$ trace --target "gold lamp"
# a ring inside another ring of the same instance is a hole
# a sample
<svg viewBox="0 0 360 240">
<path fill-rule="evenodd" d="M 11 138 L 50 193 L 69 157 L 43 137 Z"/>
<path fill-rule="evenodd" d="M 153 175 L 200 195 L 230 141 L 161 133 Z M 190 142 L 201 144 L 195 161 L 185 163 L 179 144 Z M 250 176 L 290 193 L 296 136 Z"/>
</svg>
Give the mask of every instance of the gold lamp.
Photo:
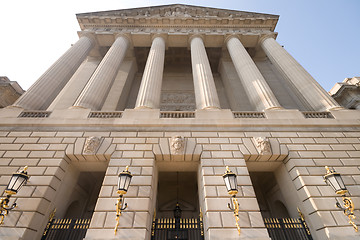
<svg viewBox="0 0 360 240">
<path fill-rule="evenodd" d="M 356 225 L 353 220 L 357 217 L 354 215 L 354 205 L 352 199 L 345 195 L 349 192 L 348 191 L 344 183 L 340 173 L 337 173 L 334 169 L 330 169 L 328 166 L 324 166 L 327 171 L 323 178 L 324 178 L 324 181 L 334 189 L 335 193 L 342 196 L 343 203 L 343 207 L 336 199 L 336 206 L 341 209 L 343 210 L 344 214 L 345 215 L 349 218 L 349 222 L 357 233 L 358 229 L 357 225 Z"/>
<path fill-rule="evenodd" d="M 236 174 L 231 171 L 227 165 L 226 167 L 226 171 L 223 176 L 224 181 L 229 195 L 231 196 L 231 200 L 229 204 L 228 202 L 228 208 L 234 212 L 234 216 L 236 221 L 236 225 L 238 232 L 239 236 L 241 231 L 240 229 L 239 220 L 239 204 L 237 200 L 236 195 L 238 193 L 237 186 L 237 178 Z"/>
<path fill-rule="evenodd" d="M 121 215 L 121 212 L 127 208 L 127 203 L 124 203 L 124 196 L 127 192 L 132 178 L 131 172 L 129 172 L 129 166 L 126 166 L 126 169 L 119 174 L 118 177 L 117 193 L 119 194 L 119 198 L 117 199 L 116 208 L 116 220 L 117 222 L 114 230 L 116 235 L 119 224 L 119 219 Z"/>
<path fill-rule="evenodd" d="M 15 173 L 13 173 L 11 178 L 5 190 L 6 196 L 0 200 L 0 225 L 3 224 L 4 219 L 8 212 L 15 208 L 17 206 L 16 203 L 13 203 L 12 206 L 8 206 L 11 196 L 17 194 L 18 192 L 22 187 L 28 181 L 29 177 L 27 173 L 27 170 L 28 166 L 25 166 L 22 171 L 19 171 Z"/>
</svg>

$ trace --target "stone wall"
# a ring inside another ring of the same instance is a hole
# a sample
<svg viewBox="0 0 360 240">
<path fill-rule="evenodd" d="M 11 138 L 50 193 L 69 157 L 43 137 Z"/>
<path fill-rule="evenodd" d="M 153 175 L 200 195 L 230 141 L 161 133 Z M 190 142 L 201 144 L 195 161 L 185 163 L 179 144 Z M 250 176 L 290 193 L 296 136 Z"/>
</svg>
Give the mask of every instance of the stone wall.
<svg viewBox="0 0 360 240">
<path fill-rule="evenodd" d="M 333 167 L 342 174 L 356 207 L 360 205 L 360 169 L 360 131 L 314 131 L 286 132 L 282 131 L 232 132 L 162 132 L 63 132 L 38 132 L 28 131 L 24 132 L 1 132 L 0 143 L 1 192 L 4 190 L 12 173 L 25 165 L 29 166 L 30 182 L 16 195 L 18 207 L 7 216 L 0 232 L 1 239 L 39 239 L 50 215 L 54 208 L 63 209 L 57 213 L 56 217 L 61 218 L 69 197 L 66 193 L 65 181 L 69 182 L 67 173 L 70 168 L 76 168 L 80 171 L 106 171 L 105 176 L 86 239 L 114 238 L 117 174 L 128 165 L 134 177 L 125 200 L 129 205 L 121 217 L 117 237 L 126 236 L 130 239 L 149 239 L 156 197 L 157 171 L 198 171 L 199 200 L 204 216 L 205 233 L 208 239 L 236 239 L 237 235 L 233 213 L 226 208 L 229 200 L 222 178 L 226 166 L 238 174 L 241 236 L 247 238 L 269 239 L 266 231 L 249 175 L 249 171 L 269 171 L 275 173 L 287 207 L 292 217 L 297 217 L 296 206 L 301 209 L 315 239 L 326 239 L 331 238 L 354 239 L 358 234 L 353 231 L 342 211 L 335 207 L 335 192 L 322 181 L 326 165 Z M 278 151 L 277 157 L 260 158 L 252 139 L 259 136 L 268 137 L 271 143 L 273 155 Z M 169 140 L 173 135 L 180 135 L 184 137 L 187 144 L 184 157 L 172 158 Z M 91 136 L 97 136 L 102 140 L 99 148 L 92 154 L 85 154 L 83 150 L 86 139 Z M 289 197 L 292 190 L 297 195 Z M 286 157 L 281 160 L 281 153 Z"/>
</svg>

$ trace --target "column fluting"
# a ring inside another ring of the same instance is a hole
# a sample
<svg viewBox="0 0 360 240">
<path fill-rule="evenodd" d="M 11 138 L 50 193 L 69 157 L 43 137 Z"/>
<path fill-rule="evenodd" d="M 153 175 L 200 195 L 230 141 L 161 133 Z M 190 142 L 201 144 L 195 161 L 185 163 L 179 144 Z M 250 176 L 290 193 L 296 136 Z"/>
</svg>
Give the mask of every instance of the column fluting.
<svg viewBox="0 0 360 240">
<path fill-rule="evenodd" d="M 161 90 L 162 84 L 164 64 L 165 52 L 165 42 L 164 37 L 158 36 L 153 39 L 151 47 L 143 74 L 139 90 L 135 107 L 137 109 L 142 108 L 159 109 L 160 107 Z"/>
<path fill-rule="evenodd" d="M 93 74 L 73 106 L 76 107 L 88 108 L 94 110 L 98 110 L 100 109 L 109 90 L 111 86 L 121 64 L 125 56 L 127 50 L 129 46 L 129 42 L 128 38 L 122 35 L 118 35 L 111 47 L 106 54 Z"/>
<path fill-rule="evenodd" d="M 194 36 L 191 40 L 190 44 L 191 50 L 191 54 L 192 70 L 196 103 L 197 109 L 219 109 L 220 105 L 218 96 L 210 65 L 202 38 L 198 36 Z"/>
<path fill-rule="evenodd" d="M 88 55 L 90 51 L 95 45 L 95 40 L 92 36 L 84 35 L 55 62 L 14 104 L 12 106 L 35 110 L 43 110 L 47 108 L 66 84 L 78 68 Z"/>
<path fill-rule="evenodd" d="M 268 37 L 261 41 L 261 46 L 270 60 L 280 71 L 284 76 L 304 97 L 315 111 L 323 111 L 333 109 L 338 109 L 342 108 L 320 85 L 289 53 L 274 39 L 272 37 Z"/>
<path fill-rule="evenodd" d="M 243 84 L 245 90 L 250 100 L 250 101 L 257 110 L 260 111 L 267 109 L 278 109 L 282 108 L 269 86 L 252 59 L 240 41 L 237 37 L 233 36 L 227 42 L 227 47 L 236 70 L 239 77 Z"/>
</svg>

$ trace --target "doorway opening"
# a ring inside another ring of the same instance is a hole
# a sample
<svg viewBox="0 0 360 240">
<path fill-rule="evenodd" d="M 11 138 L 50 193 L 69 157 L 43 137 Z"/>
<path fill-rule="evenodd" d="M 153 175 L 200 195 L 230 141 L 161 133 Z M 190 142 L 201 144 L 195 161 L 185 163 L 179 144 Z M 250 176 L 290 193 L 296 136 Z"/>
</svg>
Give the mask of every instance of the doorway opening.
<svg viewBox="0 0 360 240">
<path fill-rule="evenodd" d="M 203 231 L 202 217 L 200 213 L 197 178 L 197 172 L 159 172 L 158 179 L 158 187 L 157 200 L 154 219 L 152 227 L 152 240 L 171 240 L 176 239 L 181 240 L 204 240 Z"/>
</svg>

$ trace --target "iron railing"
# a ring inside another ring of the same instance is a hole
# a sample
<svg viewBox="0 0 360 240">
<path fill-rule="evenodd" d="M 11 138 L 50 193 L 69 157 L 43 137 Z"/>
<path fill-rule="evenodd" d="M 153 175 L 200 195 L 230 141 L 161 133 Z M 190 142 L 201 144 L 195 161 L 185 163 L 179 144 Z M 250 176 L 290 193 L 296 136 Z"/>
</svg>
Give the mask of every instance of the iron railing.
<svg viewBox="0 0 360 240">
<path fill-rule="evenodd" d="M 82 240 L 85 236 L 86 232 L 89 227 L 90 223 L 90 219 L 51 219 L 47 225 L 41 240 Z"/>
<path fill-rule="evenodd" d="M 264 218 L 264 222 L 270 237 L 273 240 L 312 240 L 312 238 L 309 230 L 307 227 L 306 223 L 300 218 Z"/>
<path fill-rule="evenodd" d="M 307 118 L 334 118 L 332 114 L 329 112 L 302 112 L 306 119 Z"/>
<path fill-rule="evenodd" d="M 98 111 L 93 111 L 89 114 L 88 118 L 121 118 L 123 112 L 121 111 L 106 112 Z"/>
<path fill-rule="evenodd" d="M 50 116 L 51 112 L 52 111 L 24 111 L 20 113 L 18 117 L 21 118 L 46 118 Z"/>
<path fill-rule="evenodd" d="M 202 219 L 200 218 L 182 218 L 178 219 L 174 218 L 162 218 L 154 219 L 152 227 L 152 233 L 151 240 L 204 240 L 204 235 Z"/>
<path fill-rule="evenodd" d="M 262 112 L 233 112 L 234 118 L 265 118 L 265 114 Z"/>
<path fill-rule="evenodd" d="M 160 118 L 195 118 L 195 112 L 189 111 L 161 111 L 160 114 Z"/>
</svg>

